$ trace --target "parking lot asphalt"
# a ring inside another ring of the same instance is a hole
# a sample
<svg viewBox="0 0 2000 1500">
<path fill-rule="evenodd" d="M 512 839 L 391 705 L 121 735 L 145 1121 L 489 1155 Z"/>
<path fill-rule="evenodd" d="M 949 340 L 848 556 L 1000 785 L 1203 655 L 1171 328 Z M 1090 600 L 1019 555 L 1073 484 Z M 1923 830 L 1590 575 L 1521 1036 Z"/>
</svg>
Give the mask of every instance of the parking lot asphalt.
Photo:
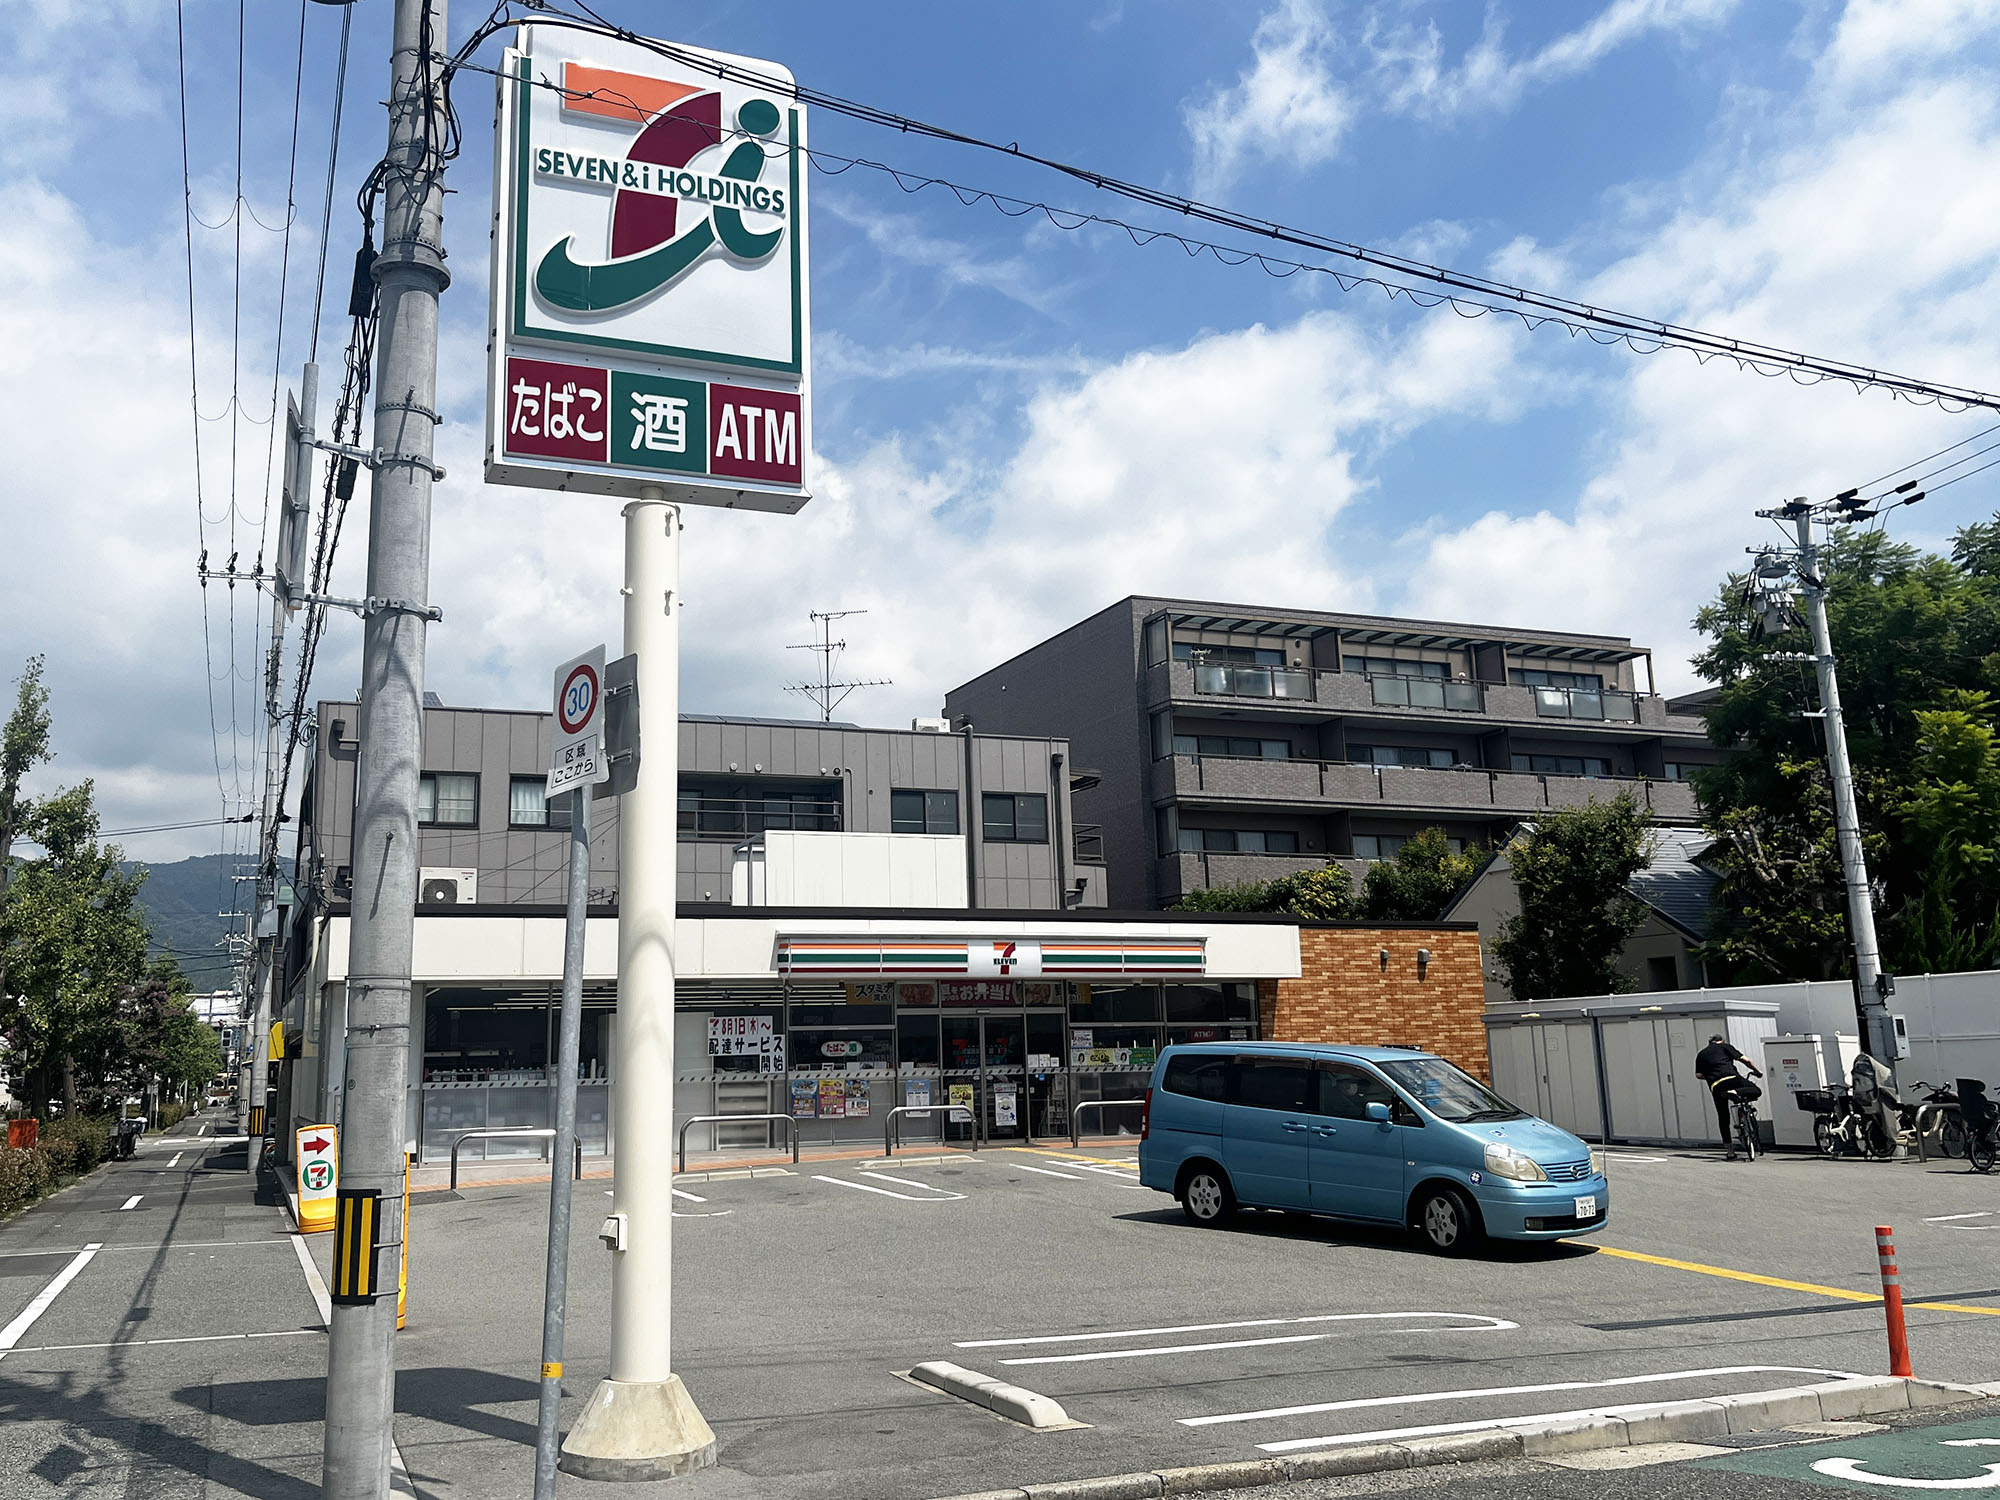
<svg viewBox="0 0 2000 1500">
<path fill-rule="evenodd" d="M 1593 1240 L 1440 1259 L 1399 1233 L 1274 1214 L 1248 1213 L 1220 1232 L 1187 1225 L 1170 1199 L 1137 1186 L 1129 1144 L 790 1164 L 677 1178 L 674 1363 L 719 1436 L 719 1467 L 666 1485 L 621 1488 L 704 1500 L 923 1500 L 1033 1482 L 1304 1452 L 1390 1435 L 1469 1430 L 1523 1416 L 1785 1386 L 1888 1369 L 1873 1226 L 1896 1228 L 1918 1375 L 1956 1381 L 2000 1379 L 2000 1217 L 1993 1183 L 1953 1163 L 1852 1163 L 1779 1156 L 1748 1165 L 1669 1151 L 1613 1151 L 1613 1220 Z M 302 1242 L 226 1160 L 242 1148 L 165 1139 L 0 1228 L 0 1326 L 44 1306 L 0 1360 L 0 1495 L 309 1495 L 317 1470 L 325 1342 L 296 1243 L 326 1265 L 328 1235 Z M 399 1339 L 398 1442 L 419 1494 L 497 1500 L 530 1495 L 547 1186 L 514 1184 L 417 1195 L 412 1205 L 409 1326 Z M 609 1254 L 595 1240 L 606 1182 L 577 1187 L 564 1427 L 608 1370 Z M 941 1358 L 1054 1397 L 1078 1426 L 1035 1433 L 903 1377 L 916 1364 Z M 1745 1470 L 1738 1493 L 1775 1493 L 1795 1479 Z M 599 1489 L 564 1477 L 565 1496 Z M 1410 1473 L 1406 1489 L 1444 1482 Z"/>
</svg>

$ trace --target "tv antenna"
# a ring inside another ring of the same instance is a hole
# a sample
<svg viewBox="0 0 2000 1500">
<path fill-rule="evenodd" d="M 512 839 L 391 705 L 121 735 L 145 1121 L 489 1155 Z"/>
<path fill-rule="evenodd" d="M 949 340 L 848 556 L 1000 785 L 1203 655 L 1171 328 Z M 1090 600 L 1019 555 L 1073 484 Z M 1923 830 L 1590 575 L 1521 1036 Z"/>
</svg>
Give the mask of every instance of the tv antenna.
<svg viewBox="0 0 2000 1500">
<path fill-rule="evenodd" d="M 820 639 L 810 643 L 790 645 L 786 649 L 809 650 L 819 655 L 819 681 L 787 684 L 783 690 L 804 696 L 819 708 L 822 722 L 830 722 L 834 709 L 854 691 L 866 687 L 891 684 L 891 679 L 834 681 L 834 667 L 837 656 L 846 649 L 846 640 L 835 640 L 832 635 L 833 621 L 868 612 L 864 609 L 826 612 L 810 611 L 809 618 L 815 626 Z"/>
</svg>

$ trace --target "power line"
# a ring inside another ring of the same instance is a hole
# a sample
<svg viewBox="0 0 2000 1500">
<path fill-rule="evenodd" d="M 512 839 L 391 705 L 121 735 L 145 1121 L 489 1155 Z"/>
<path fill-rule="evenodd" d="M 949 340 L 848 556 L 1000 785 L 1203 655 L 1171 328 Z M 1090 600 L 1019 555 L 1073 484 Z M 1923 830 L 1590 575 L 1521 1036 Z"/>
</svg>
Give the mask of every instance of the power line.
<svg viewBox="0 0 2000 1500">
<path fill-rule="evenodd" d="M 354 6 L 342 7 L 340 40 L 335 71 L 328 165 L 324 195 L 309 361 L 316 362 L 330 239 L 330 221 L 339 151 L 352 20 Z"/>
<path fill-rule="evenodd" d="M 1100 216 L 959 186 L 941 178 L 898 173 L 918 186 L 945 186 L 969 204 L 984 197 L 1005 212 L 1011 203 L 1022 213 L 1040 211 L 1056 227 L 1075 228 L 1091 222 L 1121 229 L 1140 244 L 1163 238 L 1189 251 L 1254 260 L 1277 275 L 1312 269 L 1334 276 L 1346 290 L 1366 283 L 1427 308 L 1447 304 L 1467 318 L 1497 313 L 1516 317 L 1531 331 L 1551 323 L 1605 345 L 1622 343 L 1637 353 L 1681 349 L 1703 363 L 1719 358 L 1766 377 L 1787 376 L 1798 383 L 1846 382 L 1858 389 L 1882 389 L 1901 399 L 1953 409 L 2000 408 L 2000 396 L 1966 387 L 1948 385 L 1618 311 L 1385 252 L 1135 183 L 1027 150 L 936 125 L 768 75 L 615 25 L 578 0 L 581 16 L 538 3 L 531 7 L 538 23 L 608 35 L 723 80 L 796 97 L 802 103 L 904 134 L 988 151 L 1045 168 L 1104 192 L 1190 219 L 1345 260 L 1405 279 L 1400 283 L 1272 257 Z M 455 69 L 496 26 L 490 20 L 460 50 Z"/>
</svg>

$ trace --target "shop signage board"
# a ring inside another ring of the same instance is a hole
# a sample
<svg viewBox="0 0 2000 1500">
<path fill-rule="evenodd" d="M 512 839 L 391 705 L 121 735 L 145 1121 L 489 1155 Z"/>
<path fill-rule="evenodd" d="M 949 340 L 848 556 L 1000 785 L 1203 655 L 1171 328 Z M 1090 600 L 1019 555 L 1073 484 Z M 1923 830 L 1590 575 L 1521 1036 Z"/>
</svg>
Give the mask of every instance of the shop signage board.
<svg viewBox="0 0 2000 1500">
<path fill-rule="evenodd" d="M 546 795 L 553 796 L 582 784 L 598 785 L 608 781 L 610 772 L 602 735 L 605 662 L 605 647 L 600 645 L 558 666 L 553 677 L 553 736 Z"/>
<path fill-rule="evenodd" d="M 710 1057 L 735 1056 L 755 1056 L 759 1073 L 777 1073 L 785 1070 L 784 1038 L 776 1033 L 773 1017 L 765 1016 L 717 1016 L 708 1018 L 707 1052 Z"/>
<path fill-rule="evenodd" d="M 795 513 L 809 498 L 805 466 L 811 443 L 805 109 L 795 98 L 790 72 L 775 63 L 671 44 L 650 47 L 566 28 L 522 24 L 504 55 L 499 85 L 486 464 L 488 482 L 633 498 L 656 485 L 677 501 Z"/>
<path fill-rule="evenodd" d="M 297 1165 L 297 1216 L 299 1231 L 303 1233 L 330 1231 L 334 1228 L 336 1195 L 338 1184 L 338 1131 L 333 1125 L 319 1124 L 299 1128 L 296 1133 L 295 1158 Z"/>
<path fill-rule="evenodd" d="M 1071 939 L 1040 938 L 959 940 L 923 938 L 787 935 L 777 938 L 777 965 L 783 973 L 824 975 L 833 978 L 895 975 L 1013 982 L 1020 978 L 1074 978 L 1201 977 L 1205 972 L 1205 939 L 1199 937 Z"/>
<path fill-rule="evenodd" d="M 1018 1094 L 1015 1088 L 1008 1085 L 996 1085 L 993 1091 L 994 1113 L 994 1123 L 996 1127 L 1013 1127 L 1018 1124 L 1017 1103 Z"/>
</svg>

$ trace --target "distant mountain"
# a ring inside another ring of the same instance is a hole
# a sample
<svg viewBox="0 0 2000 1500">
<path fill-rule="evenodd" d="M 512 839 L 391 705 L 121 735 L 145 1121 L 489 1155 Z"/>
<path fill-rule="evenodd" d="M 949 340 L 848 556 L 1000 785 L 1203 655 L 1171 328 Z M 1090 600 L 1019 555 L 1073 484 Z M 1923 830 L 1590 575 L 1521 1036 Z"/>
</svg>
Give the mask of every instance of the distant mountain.
<svg viewBox="0 0 2000 1500">
<path fill-rule="evenodd" d="M 127 870 L 145 869 L 149 874 L 138 896 L 151 921 L 154 952 L 174 956 L 197 991 L 226 988 L 231 978 L 231 962 L 227 950 L 218 945 L 226 932 L 244 932 L 244 913 L 253 904 L 252 883 L 233 881 L 234 874 L 254 874 L 255 860 L 252 856 L 217 853 L 161 864 L 127 863 Z M 289 877 L 291 861 L 280 862 Z"/>
</svg>

